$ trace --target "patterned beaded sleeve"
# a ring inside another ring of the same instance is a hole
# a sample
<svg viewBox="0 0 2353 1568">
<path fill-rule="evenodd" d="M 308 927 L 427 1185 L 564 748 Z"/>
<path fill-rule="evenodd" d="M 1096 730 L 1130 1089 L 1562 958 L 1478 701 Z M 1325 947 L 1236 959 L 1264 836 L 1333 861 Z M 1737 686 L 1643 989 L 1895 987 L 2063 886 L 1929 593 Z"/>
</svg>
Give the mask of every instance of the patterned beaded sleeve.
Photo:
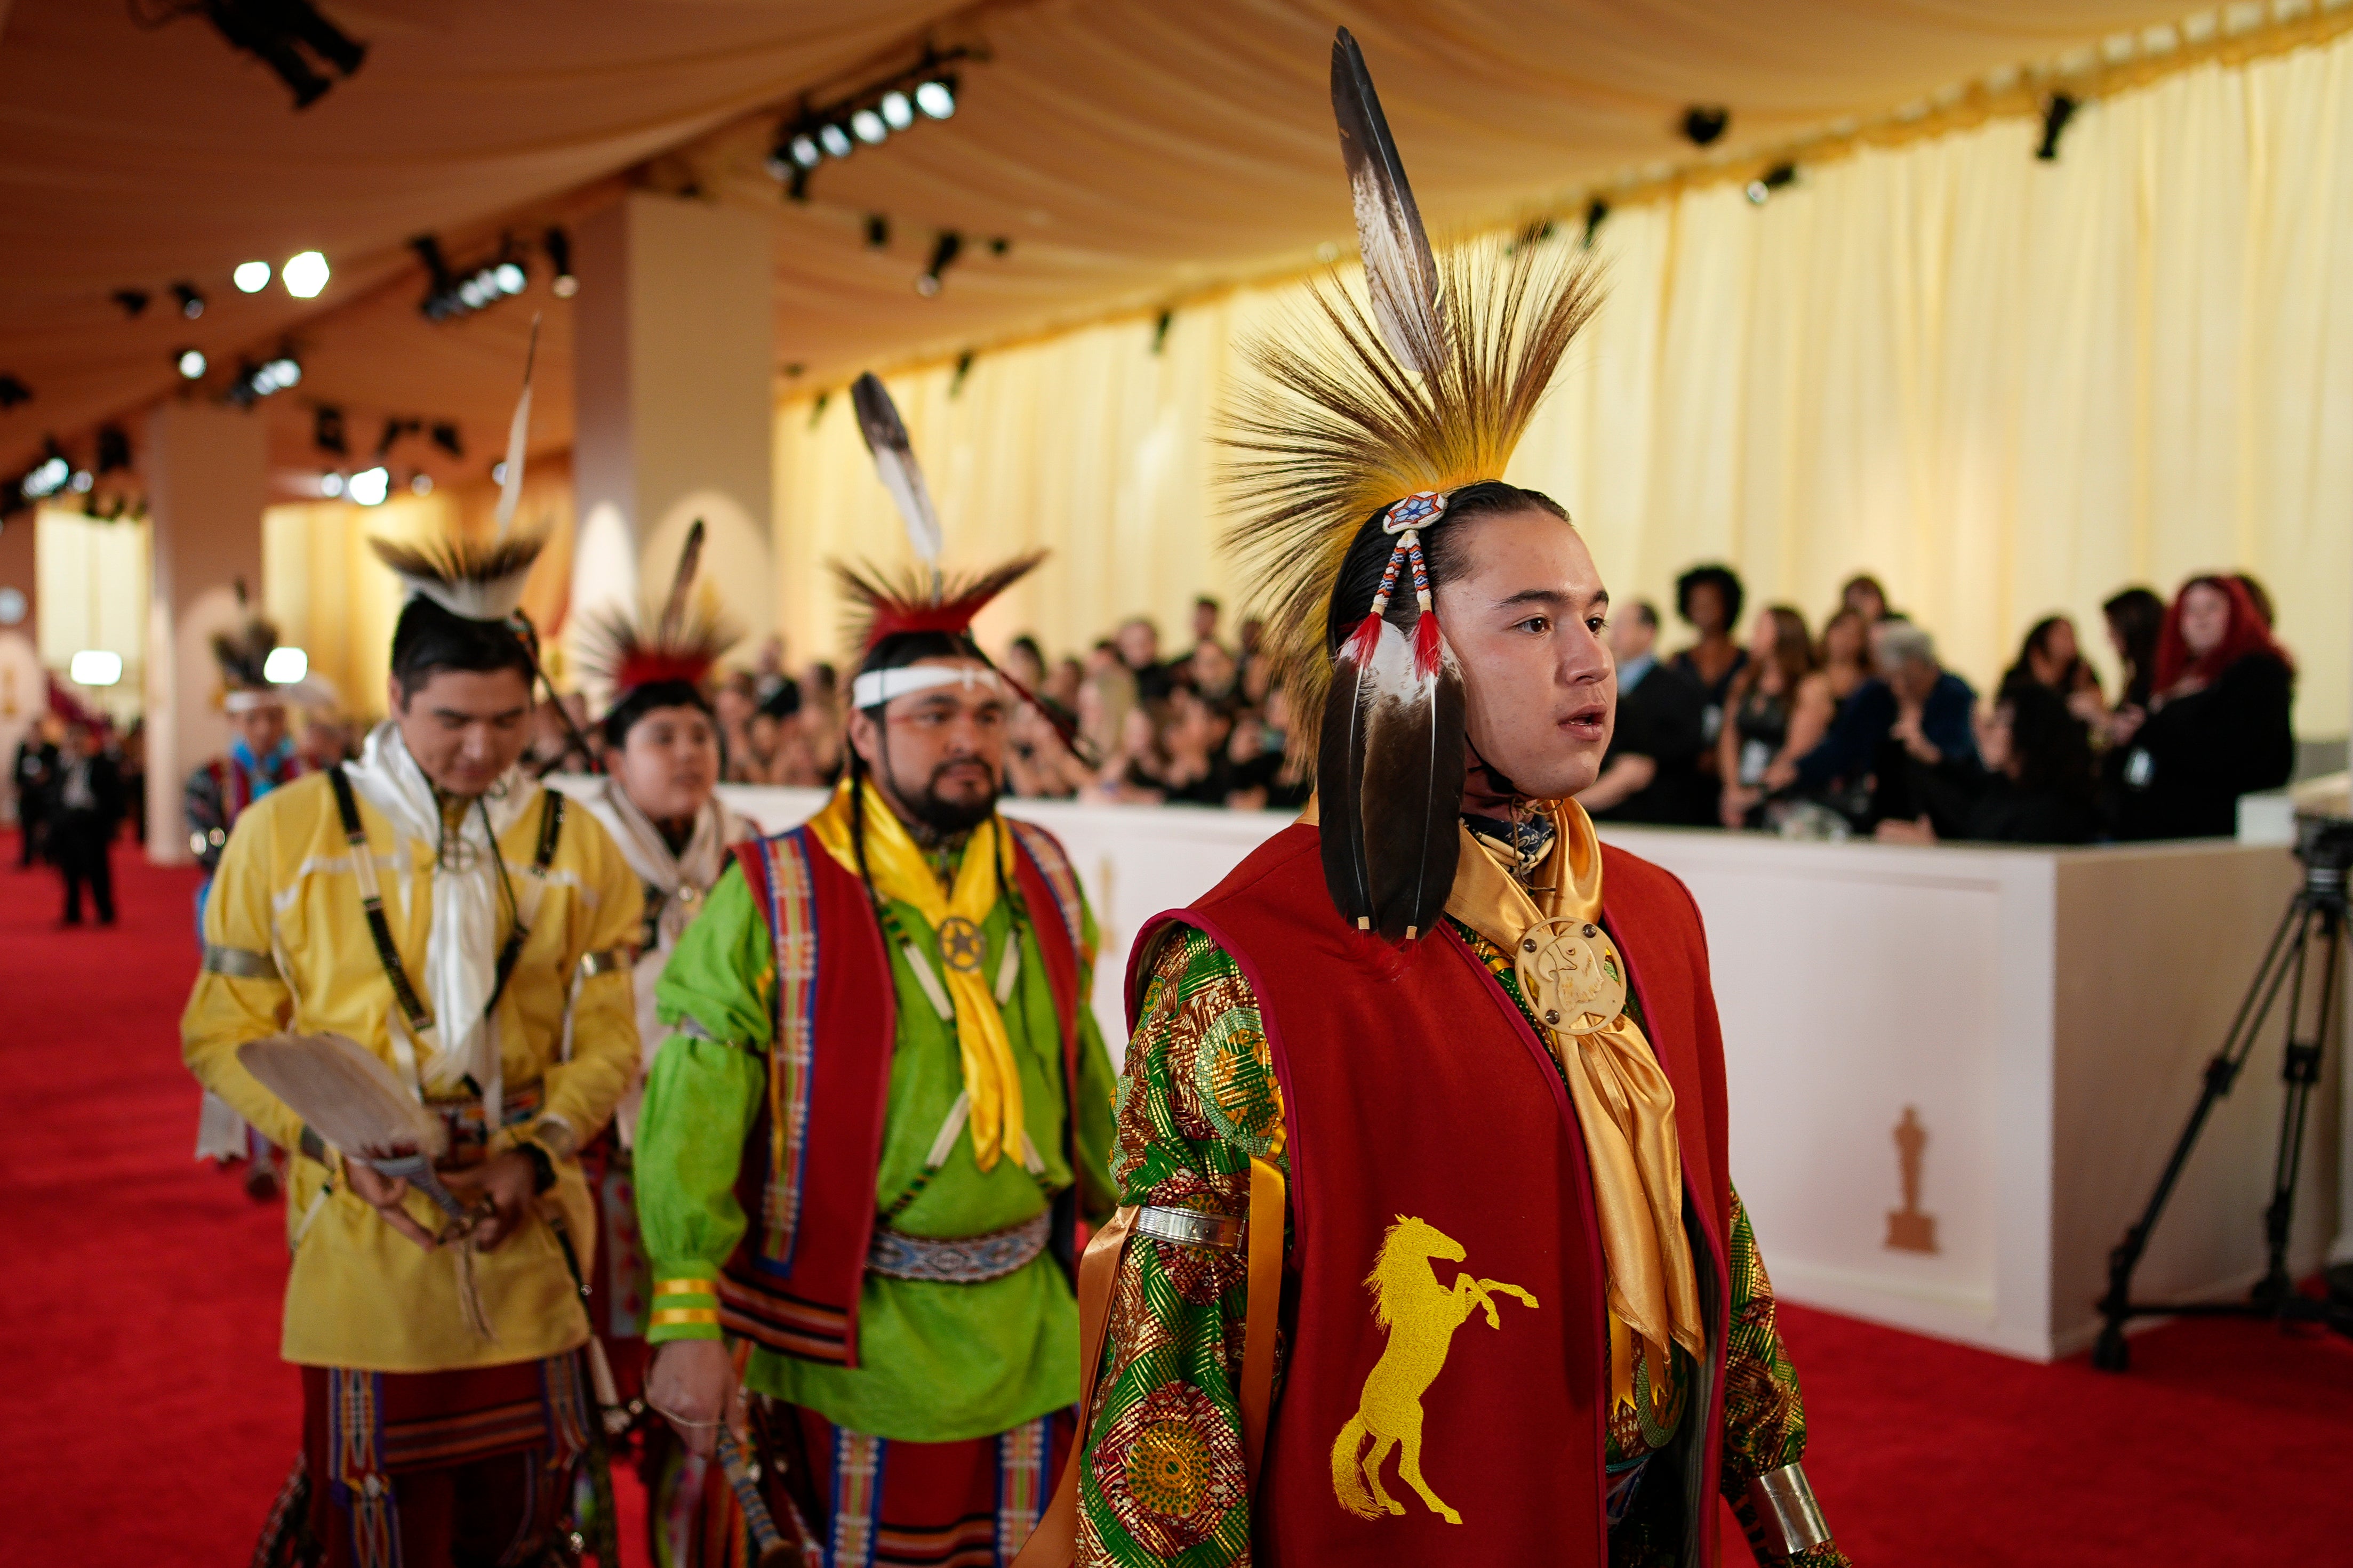
<svg viewBox="0 0 2353 1568">
<path fill-rule="evenodd" d="M 1744 1205 L 1736 1188 L 1732 1196 L 1731 1273 L 1731 1324 L 1725 1371 L 1725 1426 L 1720 1487 L 1727 1500 L 1737 1500 L 1753 1479 L 1801 1459 L 1807 1444 L 1806 1421 L 1798 1375 L 1777 1327 L 1775 1298 Z M 1789 1561 L 1799 1568 L 1850 1568 L 1850 1561 L 1832 1542 Z"/>
<path fill-rule="evenodd" d="M 1250 1526 L 1237 1405 L 1246 1289 L 1243 1261 L 1237 1252 L 1139 1239 L 1131 1244 L 1115 1285 L 1094 1409 L 1083 1451 L 1077 1561 L 1081 1568 L 1223 1568 L 1250 1562 Z M 1281 1163 L 1281 1107 L 1255 998 L 1233 961 L 1200 932 L 1178 929 L 1166 939 L 1154 966 L 1119 1088 L 1113 1172 L 1124 1204 L 1197 1208 L 1239 1217 L 1247 1210 L 1250 1159 L 1255 1154 Z"/>
</svg>

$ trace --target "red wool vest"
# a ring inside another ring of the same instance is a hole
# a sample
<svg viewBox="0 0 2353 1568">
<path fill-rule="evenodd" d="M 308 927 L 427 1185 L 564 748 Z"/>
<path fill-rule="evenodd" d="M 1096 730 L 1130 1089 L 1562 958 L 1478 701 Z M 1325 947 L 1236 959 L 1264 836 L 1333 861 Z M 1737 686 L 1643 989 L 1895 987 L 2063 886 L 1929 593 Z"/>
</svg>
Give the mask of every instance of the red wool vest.
<svg viewBox="0 0 2353 1568">
<path fill-rule="evenodd" d="M 736 1188 L 747 1228 L 718 1281 L 722 1325 L 779 1352 L 815 1361 L 858 1366 L 857 1313 L 876 1216 L 873 1193 L 883 1138 L 896 1031 L 896 993 L 881 927 L 863 882 L 804 827 L 736 846 L 732 851 L 771 934 L 776 963 L 767 1094 L 744 1146 Z M 1034 926 L 1061 1036 L 1066 1107 L 1076 1100 L 1082 918 L 1077 879 L 1060 844 L 1041 828 L 1000 818 L 1010 830 L 1017 909 Z M 1054 1247 L 1068 1263 L 1075 1194 L 1066 1193 L 1056 1202 Z M 1075 1112 L 1065 1118 L 1065 1135 L 1074 1139 Z"/>
<path fill-rule="evenodd" d="M 1604 1496 L 1607 1334 L 1603 1265 L 1584 1140 L 1557 1069 L 1515 1005 L 1450 925 L 1413 947 L 1392 975 L 1377 950 L 1341 921 L 1325 890 L 1314 827 L 1295 825 L 1261 847 L 1198 904 L 1157 921 L 1139 937 L 1131 994 L 1162 922 L 1195 925 L 1238 962 L 1260 1000 L 1288 1129 L 1292 1232 L 1282 1317 L 1287 1357 L 1254 1502 L 1257 1558 L 1279 1568 L 1377 1563 L 1388 1565 L 1606 1564 Z M 1722 1050 L 1699 915 L 1682 884 L 1648 862 L 1604 847 L 1605 921 L 1628 962 L 1650 1039 L 1674 1088 L 1686 1194 L 1705 1246 L 1698 1263 L 1710 1353 L 1685 1420 L 1684 1510 L 1701 1563 L 1715 1562 L 1729 1198 Z"/>
</svg>

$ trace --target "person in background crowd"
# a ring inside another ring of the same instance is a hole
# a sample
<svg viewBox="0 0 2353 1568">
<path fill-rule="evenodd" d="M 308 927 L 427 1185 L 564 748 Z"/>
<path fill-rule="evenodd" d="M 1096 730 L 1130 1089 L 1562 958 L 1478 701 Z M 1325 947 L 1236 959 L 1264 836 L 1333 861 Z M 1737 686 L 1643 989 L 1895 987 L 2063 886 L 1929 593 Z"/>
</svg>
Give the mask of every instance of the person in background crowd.
<svg viewBox="0 0 2353 1568">
<path fill-rule="evenodd" d="M 1944 838 L 2007 843 L 2066 845 L 2090 843 L 2098 828 L 2092 757 L 2084 725 L 2050 685 L 2030 680 L 2006 686 L 1978 732 L 1981 765 L 1947 761 L 1937 765 L 1947 784 L 1947 831 L 1939 831 L 1934 814 L 1926 810 L 1912 819 L 1888 818 L 1877 823 L 1874 836 L 1883 842 L 1933 843 Z"/>
<path fill-rule="evenodd" d="M 833 663 L 820 660 L 808 664 L 801 678 L 802 704 L 799 715 L 801 738 L 819 783 L 828 786 L 839 779 L 843 763 L 844 734 L 839 674 Z"/>
<path fill-rule="evenodd" d="M 1101 764 L 1106 763 L 1127 744 L 1130 715 L 1139 703 L 1138 683 L 1127 668 L 1115 658 L 1101 661 L 1087 674 L 1079 689 L 1076 705 L 1081 738 L 1087 752 Z"/>
<path fill-rule="evenodd" d="M 1194 652 L 1198 654 L 1204 647 L 1216 647 L 1231 659 L 1232 656 L 1224 647 L 1218 635 L 1221 615 L 1221 604 L 1216 597 L 1204 595 L 1196 598 L 1191 616 L 1191 627 L 1194 637 Z"/>
<path fill-rule="evenodd" d="M 1611 616 L 1608 638 L 1617 668 L 1618 707 L 1609 748 L 1596 781 L 1577 797 L 1595 819 L 1659 824 L 1693 823 L 1708 790 L 1699 776 L 1698 757 L 1703 748 L 1704 700 L 1700 688 L 1680 668 L 1660 663 L 1654 652 L 1659 623 L 1654 605 L 1637 599 Z"/>
<path fill-rule="evenodd" d="M 1876 577 L 1867 574 L 1859 574 L 1850 578 L 1841 588 L 1841 609 L 1859 614 L 1867 628 L 1889 617 L 1891 613 L 1883 587 Z"/>
<path fill-rule="evenodd" d="M 795 688 L 793 701 L 797 711 L 799 697 L 796 684 L 785 668 L 786 643 L 782 635 L 771 635 L 762 645 L 753 673 L 754 696 L 760 704 L 771 704 L 777 700 L 779 693 L 789 688 Z"/>
<path fill-rule="evenodd" d="M 1186 686 L 1176 689 L 1168 701 L 1168 718 L 1162 738 L 1163 761 L 1152 793 L 1161 804 L 1224 806 L 1236 785 L 1229 747 L 1234 726 L 1231 708 Z"/>
<path fill-rule="evenodd" d="M 998 668 L 1025 689 L 1033 693 L 1039 693 L 1044 685 L 1047 667 L 1042 648 L 1033 635 L 1022 634 L 1009 643 Z"/>
<path fill-rule="evenodd" d="M 1085 665 L 1077 658 L 1066 657 L 1054 663 L 1042 694 L 1064 712 L 1075 715 L 1078 711 L 1080 691 L 1086 677 Z"/>
<path fill-rule="evenodd" d="M 1149 701 L 1165 700 L 1176 681 L 1174 671 L 1160 660 L 1157 627 L 1147 618 L 1137 616 L 1121 625 L 1114 638 L 1118 657 L 1134 679 L 1140 699 Z"/>
<path fill-rule="evenodd" d="M 143 827 L 147 819 L 146 798 L 146 735 L 144 715 L 134 718 L 121 733 L 113 750 L 119 766 L 123 792 L 125 815 L 128 820 Z"/>
<path fill-rule="evenodd" d="M 43 714 L 20 741 L 12 767 L 19 831 L 19 869 L 30 869 L 41 853 L 50 800 L 59 760 L 63 724 L 54 714 Z"/>
<path fill-rule="evenodd" d="M 1974 758 L 1974 692 L 1965 680 L 1941 668 L 1930 636 L 1905 620 L 1891 616 L 1872 628 L 1875 675 L 1840 709 L 1823 740 L 1799 760 L 1797 783 L 1810 790 L 1823 792 L 1850 817 L 1867 826 L 1888 814 L 1911 818 L 1920 814 L 1910 794 L 1915 765 L 1932 767 L 1941 761 Z"/>
<path fill-rule="evenodd" d="M 1732 682 L 1749 659 L 1747 651 L 1734 639 L 1746 595 L 1739 578 L 1726 566 L 1707 563 L 1686 571 L 1676 582 L 1676 605 L 1679 616 L 1700 634 L 1698 643 L 1676 654 L 1672 663 L 1695 683 L 1703 694 L 1703 746 L 1698 764 L 1711 789 L 1718 784 L 1715 743 L 1723 722 L 1725 699 Z"/>
<path fill-rule="evenodd" d="M 1751 661 L 1734 684 L 1718 747 L 1719 775 L 1725 781 L 1719 798 L 1717 820 L 1725 827 L 1765 826 L 1767 802 L 1798 784 L 1799 762 L 1826 734 L 1834 710 L 1828 677 L 1815 668 L 1813 645 L 1800 613 L 1788 605 L 1773 605 L 1759 614 L 1750 643 Z"/>
<path fill-rule="evenodd" d="M 2153 694 L 2145 719 L 2118 713 L 2112 729 L 2126 751 L 2116 831 L 2120 838 L 2136 840 L 2227 836 L 2236 832 L 2236 802 L 2244 794 L 2284 786 L 2294 772 L 2295 742 L 2291 723 L 2294 670 L 2243 584 L 2232 577 L 2209 574 L 2188 581 L 2167 615 L 2158 647 Z"/>
<path fill-rule="evenodd" d="M 2070 706 L 2089 727 L 2098 764 L 2100 815 L 2109 835 L 2115 834 L 2126 789 L 2124 773 L 2130 749 L 2123 742 L 2145 719 L 2154 689 L 2157 647 L 2165 620 L 2165 602 L 2150 589 L 2136 585 L 2118 592 L 2102 605 L 2107 638 L 2122 669 L 2118 696 L 2113 709 L 2103 709 L 2077 693 Z"/>
<path fill-rule="evenodd" d="M 1279 686 L 1270 689 L 1261 707 L 1244 710 L 1235 725 L 1229 753 L 1234 764 L 1234 789 L 1226 801 L 1229 807 L 1244 810 L 1295 810 L 1303 806 L 1314 793 L 1311 772 L 1288 752 L 1287 738 L 1290 712 L 1287 694 Z"/>
<path fill-rule="evenodd" d="M 1124 714 L 1116 746 L 1107 755 L 1086 798 L 1103 804 L 1151 804 L 1158 800 L 1168 756 L 1166 744 L 1171 721 L 1170 705 L 1165 701 L 1139 701 Z"/>
<path fill-rule="evenodd" d="M 45 838 L 48 855 L 62 875 L 64 886 L 63 926 L 80 925 L 83 889 L 88 888 L 98 924 L 111 927 L 116 921 L 111 871 L 111 846 L 124 813 L 119 770 L 93 727 L 77 721 L 67 726 L 51 786 Z"/>
<path fill-rule="evenodd" d="M 2098 676 L 2080 652 L 2073 622 L 2065 615 L 2053 615 L 2038 621 L 2024 637 L 2018 658 L 2002 678 L 2000 689 L 2005 691 L 2018 683 L 2038 683 L 2058 693 L 2063 700 L 2072 703 L 2080 697 L 2094 711 L 2103 707 Z"/>
<path fill-rule="evenodd" d="M 1240 671 L 1232 655 L 1220 644 L 1210 641 L 1197 646 L 1185 663 L 1186 681 L 1191 688 L 1214 700 L 1228 701 L 1237 697 Z"/>
<path fill-rule="evenodd" d="M 351 758 L 351 726 L 329 710 L 312 708 L 304 713 L 296 742 L 297 755 L 306 772 L 316 772 Z"/>
<path fill-rule="evenodd" d="M 748 672 L 739 671 L 725 679 L 712 700 L 723 743 L 723 780 L 729 783 L 758 783 L 750 727 L 758 707 L 754 678 Z"/>
<path fill-rule="evenodd" d="M 597 763 L 587 738 L 589 721 L 587 700 L 583 693 L 562 694 L 556 700 L 536 704 L 532 712 L 533 738 L 522 764 L 534 777 L 543 778 L 556 773 L 592 773 Z"/>
<path fill-rule="evenodd" d="M 1871 678 L 1869 630 L 1871 625 L 1858 610 L 1841 607 L 1823 626 L 1820 646 L 1820 669 L 1833 704 L 1841 704 Z"/>
</svg>

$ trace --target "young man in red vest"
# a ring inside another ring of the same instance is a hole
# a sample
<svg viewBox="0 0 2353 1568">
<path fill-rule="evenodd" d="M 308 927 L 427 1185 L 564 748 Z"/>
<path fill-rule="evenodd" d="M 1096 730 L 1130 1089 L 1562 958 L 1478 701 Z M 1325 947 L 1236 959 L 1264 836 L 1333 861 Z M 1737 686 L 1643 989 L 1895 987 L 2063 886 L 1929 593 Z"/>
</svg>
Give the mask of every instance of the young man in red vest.
<svg viewBox="0 0 2353 1568">
<path fill-rule="evenodd" d="M 762 1454 L 770 1511 L 790 1528 L 794 1513 L 837 1568 L 1008 1561 L 1029 1534 L 1071 1441 L 1079 1374 L 1078 1318 L 1070 1278 L 1076 1221 L 1108 1216 L 1112 1072 L 1088 1004 L 1096 933 L 1064 851 L 1044 830 L 997 815 L 1006 721 L 1018 695 L 972 643 L 971 617 L 1036 558 L 965 584 L 931 572 L 902 589 L 844 573 L 867 616 L 863 659 L 851 686 L 849 771 L 829 803 L 803 828 L 742 845 L 665 967 L 656 995 L 668 1037 L 651 1065 L 636 1135 L 637 1205 L 654 1282 L 649 1400 L 700 1458 L 725 1423 Z M 710 1565 L 743 1561 L 723 1489 L 705 1480 L 701 1521 L 673 1537 L 672 1552 Z M 862 417 L 882 398 L 870 377 L 857 393 Z"/>
<path fill-rule="evenodd" d="M 1114 1171 L 1128 1205 L 1088 1255 L 1089 1377 L 1080 1466 L 1038 1535 L 1085 1564 L 1715 1565 L 1719 1492 L 1736 1501 L 1761 1561 L 1841 1564 L 1803 1478 L 1803 1413 L 1751 1230 L 1728 1180 L 1723 1053 L 1698 911 L 1672 876 L 1600 843 L 1574 796 L 1596 779 L 1615 715 L 1606 588 L 1586 544 L 1556 502 L 1499 480 L 1511 448 L 1594 298 L 1573 241 L 1433 261 L 1354 41 L 1340 35 L 1333 83 L 1365 244 L 1373 310 L 1327 292 L 1338 344 L 1284 342 L 1259 356 L 1279 389 L 1244 403 L 1229 427 L 1251 516 L 1235 541 L 1271 584 L 1286 684 L 1318 744 L 1316 803 L 1199 901 L 1148 925 L 1136 942 Z"/>
</svg>

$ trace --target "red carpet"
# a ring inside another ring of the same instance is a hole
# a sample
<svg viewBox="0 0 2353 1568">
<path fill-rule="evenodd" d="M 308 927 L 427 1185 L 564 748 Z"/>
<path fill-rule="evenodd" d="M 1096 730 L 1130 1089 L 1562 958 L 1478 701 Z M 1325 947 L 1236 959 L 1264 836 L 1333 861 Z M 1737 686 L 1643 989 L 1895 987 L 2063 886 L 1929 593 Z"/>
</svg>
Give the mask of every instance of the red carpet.
<svg viewBox="0 0 2353 1568">
<path fill-rule="evenodd" d="M 191 1162 L 197 1093 L 178 1063 L 176 1021 L 194 967 L 190 872 L 153 870 L 126 846 L 116 852 L 122 925 L 58 931 L 54 878 L 14 871 L 14 842 L 0 842 L 0 993 L 9 1003 L 0 1043 L 0 1255 L 11 1260 L 5 1415 L 0 1428 L 0 1562 L 121 1565 L 241 1565 L 297 1444 L 298 1384 L 275 1354 L 284 1254 L 281 1215 L 249 1204 L 236 1181 Z M 2112 1379 L 2077 1363 L 2043 1368 L 1791 1307 L 1783 1321 L 1808 1391 L 1815 1447 L 1808 1464 L 1841 1542 L 1859 1563 L 2247 1568 L 2353 1561 L 2339 1488 L 2353 1461 L 2353 1343 L 2230 1323 L 2177 1323 L 2138 1337 L 2133 1373 Z"/>
</svg>

